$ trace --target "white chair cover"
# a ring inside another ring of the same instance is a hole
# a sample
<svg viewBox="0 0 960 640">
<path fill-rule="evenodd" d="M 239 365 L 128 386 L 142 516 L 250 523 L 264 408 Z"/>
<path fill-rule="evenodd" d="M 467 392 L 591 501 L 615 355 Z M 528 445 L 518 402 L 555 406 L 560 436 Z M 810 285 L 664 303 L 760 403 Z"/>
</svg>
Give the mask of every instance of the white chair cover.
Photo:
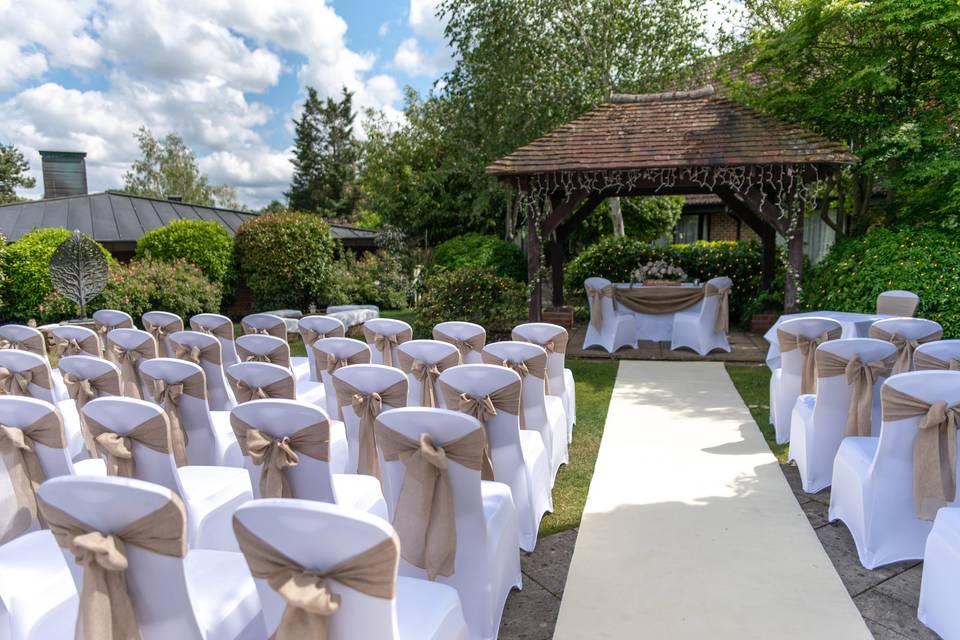
<svg viewBox="0 0 960 640">
<path fill-rule="evenodd" d="M 46 338 L 38 329 L 24 325 L 12 324 L 0 325 L 0 349 L 16 349 L 37 354 L 47 358 L 47 349 Z M 66 400 L 68 396 L 60 374 L 57 369 L 52 369 L 55 396 L 59 400 Z M 91 331 L 81 327 L 77 327 L 85 331 Z"/>
<path fill-rule="evenodd" d="M 818 368 L 818 381 L 816 395 L 799 395 L 792 414 L 789 459 L 796 461 L 804 491 L 815 493 L 830 485 L 833 469 L 833 462 L 842 440 L 847 435 L 845 429 L 853 396 L 853 387 L 846 373 L 826 377 Z M 857 356 L 864 365 L 877 365 L 883 361 L 887 361 L 884 371 L 889 371 L 896 348 L 888 342 L 866 338 L 852 338 L 826 342 L 818 347 L 818 358 L 822 358 L 821 352 L 832 354 L 847 361 Z M 880 386 L 887 376 L 875 374 L 872 389 L 872 435 L 878 436 L 881 415 L 880 404 Z M 851 374 L 858 375 L 850 366 Z"/>
<path fill-rule="evenodd" d="M 327 415 L 337 418 L 339 414 L 339 408 L 336 401 L 336 394 L 332 382 L 332 367 L 345 366 L 351 364 L 369 364 L 372 359 L 371 349 L 366 343 L 350 338 L 331 337 L 317 340 L 312 346 L 320 371 L 320 376 L 325 388 L 326 406 Z"/>
<path fill-rule="evenodd" d="M 319 339 L 331 337 L 345 337 L 345 328 L 342 322 L 338 318 L 320 315 L 312 315 L 299 319 L 298 324 L 298 329 L 306 351 L 310 369 L 310 379 L 315 382 L 321 382 L 320 371 L 325 365 L 318 367 L 312 345 Z"/>
<path fill-rule="evenodd" d="M 435 340 L 452 343 L 457 347 L 461 354 L 461 360 L 463 364 L 477 364 L 482 363 L 481 354 L 483 348 L 486 344 L 486 330 L 480 324 L 462 321 L 448 321 L 436 324 L 432 331 L 432 335 Z"/>
<path fill-rule="evenodd" d="M 938 512 L 931 531 L 926 539 L 918 613 L 918 619 L 942 638 L 951 639 L 960 637 L 960 618 L 957 614 L 956 593 L 956 580 L 960 572 L 960 509 L 953 507 L 944 507 Z"/>
<path fill-rule="evenodd" d="M 878 295 L 876 303 L 876 313 L 904 317 L 914 317 L 919 303 L 919 298 L 915 293 L 904 290 L 889 290 Z"/>
<path fill-rule="evenodd" d="M 241 321 L 241 327 L 245 335 L 253 334 L 270 335 L 281 339 L 286 343 L 287 335 L 286 323 L 283 318 L 274 314 L 266 313 L 255 313 L 245 316 Z"/>
<path fill-rule="evenodd" d="M 216 336 L 221 345 L 221 353 L 224 366 L 229 366 L 238 362 L 234 341 L 235 337 L 233 322 L 225 316 L 217 314 L 204 313 L 195 315 L 190 318 L 189 325 L 191 330 Z"/>
<path fill-rule="evenodd" d="M 898 360 L 894 367 L 894 374 L 901 373 L 914 370 L 913 352 L 921 344 L 941 340 L 943 333 L 941 324 L 926 319 L 905 317 L 879 320 L 872 324 L 869 331 L 869 337 L 892 341 L 898 348 Z"/>
<path fill-rule="evenodd" d="M 893 421 L 887 419 L 888 408 L 883 389 L 881 395 L 884 417 L 878 438 L 850 437 L 843 440 L 835 458 L 828 520 L 844 520 L 856 544 L 861 564 L 868 569 L 899 561 L 922 559 L 926 539 L 932 527 L 932 521 L 917 518 L 914 487 L 914 448 L 922 416 Z M 942 401 L 950 408 L 960 402 L 960 372 L 942 371 L 920 371 L 891 376 L 883 385 L 881 389 L 891 388 L 931 404 Z"/>
<path fill-rule="evenodd" d="M 671 337 L 671 351 L 684 347 L 691 348 L 701 356 L 705 356 L 715 349 L 730 352 L 726 331 L 722 328 L 718 328 L 718 313 L 723 313 L 721 306 L 724 302 L 724 298 L 728 296 L 733 285 L 731 279 L 726 277 L 716 277 L 704 283 L 706 294 L 701 303 L 691 308 L 674 313 Z"/>
<path fill-rule="evenodd" d="M 238 550 L 230 521 L 233 511 L 241 504 L 253 498 L 249 477 L 243 469 L 234 467 L 208 466 L 176 466 L 173 453 L 156 451 L 134 440 L 130 442 L 135 478 L 161 485 L 176 493 L 184 502 L 188 515 L 189 538 L 191 547 L 234 551 Z M 167 433 L 169 438 L 169 423 L 163 409 L 151 402 L 126 398 L 105 397 L 92 400 L 82 409 L 88 425 L 95 421 L 114 434 L 122 437 L 159 415 L 168 425 Z"/>
<path fill-rule="evenodd" d="M 107 357 L 106 350 L 106 334 L 113 329 L 122 328 L 135 328 L 132 317 L 124 311 L 108 309 L 101 309 L 93 313 L 92 317 L 94 321 L 94 328 L 100 337 L 101 346 L 104 350 L 104 357 Z"/>
<path fill-rule="evenodd" d="M 457 347 L 449 343 L 437 340 L 412 340 L 402 343 L 398 348 L 398 361 L 395 366 L 405 371 L 408 381 L 408 397 L 407 406 L 425 406 L 421 400 L 423 395 L 423 386 L 420 379 L 413 369 L 417 362 L 428 365 L 428 372 L 423 379 L 425 383 L 433 378 L 437 378 L 443 369 L 460 364 L 460 355 Z M 435 381 L 433 387 L 435 406 L 441 408 L 445 407 L 442 395 Z M 437 366 L 436 374 L 428 373 L 431 366 Z M 407 361 L 411 364 L 409 372 L 404 365 Z"/>
<path fill-rule="evenodd" d="M 134 545 L 125 545 L 128 567 L 124 573 L 131 602 L 143 640 L 167 640 L 171 638 L 266 638 L 256 587 L 241 554 L 189 548 L 185 557 L 168 556 Z M 45 483 L 39 492 L 46 503 L 101 533 L 117 534 L 138 520 L 164 507 L 172 498 L 170 490 L 161 486 L 126 478 L 84 476 L 58 479 Z M 63 548 L 63 553 L 77 580 L 82 580 L 84 568 L 76 563 L 71 552 Z"/>
<path fill-rule="evenodd" d="M 929 342 L 919 345 L 914 353 L 914 370 L 945 370 L 960 371 L 960 340 L 956 339 Z"/>
<path fill-rule="evenodd" d="M 264 499 L 245 505 L 236 511 L 235 518 L 243 527 L 304 569 L 324 574 L 396 535 L 390 525 L 381 519 L 358 510 L 319 502 L 291 499 Z M 364 638 L 388 640 L 465 640 L 468 632 L 457 592 L 448 586 L 412 578 L 397 578 L 395 567 L 393 574 L 396 586 L 395 598 L 375 597 L 331 579 L 326 587 L 340 599 L 335 613 L 327 617 L 328 638 Z M 274 633 L 288 604 L 265 579 L 255 578 L 268 634 Z"/>
<path fill-rule="evenodd" d="M 158 345 L 158 355 L 161 357 L 174 357 L 172 349 L 167 338 L 172 333 L 184 330 L 185 326 L 182 318 L 178 315 L 173 313 L 162 311 L 148 311 L 143 314 L 141 318 L 141 323 L 144 329 L 152 334 L 157 341 Z"/>
<path fill-rule="evenodd" d="M 569 334 L 563 327 L 554 324 L 542 323 L 527 323 L 519 325 L 512 330 L 512 340 L 531 342 L 547 350 L 548 362 L 549 390 L 551 395 L 560 396 L 563 400 L 565 414 L 567 418 L 568 434 L 568 442 L 572 441 L 573 426 L 576 421 L 576 400 L 575 383 L 572 371 L 565 367 L 565 354 L 569 339 Z"/>
<path fill-rule="evenodd" d="M 599 304 L 599 323 L 594 323 L 592 319 L 588 324 L 583 345 L 583 350 L 593 346 L 600 346 L 611 354 L 623 346 L 637 348 L 637 331 L 635 318 L 631 315 L 622 315 L 617 313 L 614 303 L 612 285 L 611 281 L 597 277 L 591 277 L 584 281 L 591 318 L 598 317 L 596 309 Z"/>
<path fill-rule="evenodd" d="M 237 337 L 235 344 L 239 360 L 244 361 L 250 361 L 271 362 L 279 365 L 288 367 L 293 374 L 298 383 L 305 382 L 304 389 L 311 388 L 310 369 L 308 359 L 304 357 L 292 357 L 289 345 L 286 340 L 272 335 L 253 333 Z"/>
<path fill-rule="evenodd" d="M 78 325 L 59 325 L 51 327 L 50 332 L 54 344 L 53 351 L 62 357 L 74 355 L 87 355 L 97 357 L 103 357 L 102 342 L 99 335 L 94 331 L 86 327 Z"/>
<path fill-rule="evenodd" d="M 479 472 L 451 461 L 448 470 L 454 504 L 456 539 L 455 572 L 449 577 L 438 576 L 437 581 L 457 588 L 472 638 L 492 639 L 497 637 L 504 604 L 511 588 L 522 586 L 518 546 L 517 515 L 509 487 L 503 483 L 481 481 Z M 438 446 L 454 441 L 478 429 L 480 424 L 472 417 L 451 410 L 407 407 L 384 412 L 378 417 L 377 430 L 387 428 L 417 442 L 423 433 L 428 434 Z M 405 467 L 401 461 L 384 462 L 384 474 L 389 477 L 391 486 L 402 487 L 405 477 Z M 419 578 L 426 578 L 426 571 L 400 559 L 399 575 Z M 397 497 L 388 497 L 394 512 Z"/>
<path fill-rule="evenodd" d="M 371 364 L 384 364 L 388 366 L 396 366 L 397 360 L 397 348 L 399 344 L 412 339 L 413 333 L 409 324 L 400 320 L 384 318 L 377 318 L 366 321 L 363 325 L 364 336 L 371 348 L 372 359 Z"/>
<path fill-rule="evenodd" d="M 107 332 L 104 342 L 104 346 L 106 353 L 106 359 L 116 364 L 120 370 L 123 386 L 123 392 L 125 396 L 141 399 L 145 393 L 139 371 L 140 365 L 147 360 L 157 358 L 159 351 L 158 346 L 154 337 L 148 332 L 133 328 L 117 328 Z"/>
<path fill-rule="evenodd" d="M 212 411 L 228 411 L 237 404 L 233 393 L 226 381 L 224 373 L 224 368 L 231 365 L 224 361 L 222 352 L 223 340 L 214 335 L 209 335 L 195 331 L 184 331 L 171 334 L 168 339 L 176 358 L 191 360 L 197 352 L 193 349 L 199 349 L 199 366 L 203 369 L 206 379 L 208 404 Z M 230 346 L 236 359 L 236 352 L 233 340 L 230 340 Z"/>
</svg>

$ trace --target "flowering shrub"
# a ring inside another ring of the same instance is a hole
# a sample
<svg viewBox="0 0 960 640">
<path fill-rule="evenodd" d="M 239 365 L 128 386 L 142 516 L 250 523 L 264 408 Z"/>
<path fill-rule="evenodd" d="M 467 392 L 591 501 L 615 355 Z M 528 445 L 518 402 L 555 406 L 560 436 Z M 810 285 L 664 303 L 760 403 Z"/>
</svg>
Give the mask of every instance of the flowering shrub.
<svg viewBox="0 0 960 640">
<path fill-rule="evenodd" d="M 163 226 L 146 232 L 136 245 L 136 258 L 160 260 L 169 262 L 182 259 L 198 267 L 203 274 L 212 282 L 219 284 L 226 289 L 232 279 L 234 243 L 230 235 L 223 226 L 213 221 L 195 220 L 175 220 Z"/>
<path fill-rule="evenodd" d="M 374 304 L 383 309 L 402 309 L 406 307 L 411 287 L 410 280 L 403 271 L 400 259 L 393 255 L 385 252 L 367 253 L 358 258 L 353 252 L 347 251 L 337 263 L 340 273 L 338 278 L 341 284 L 342 302 L 352 304 Z"/>
<path fill-rule="evenodd" d="M 633 281 L 640 282 L 647 280 L 659 280 L 682 281 L 687 279 L 687 273 L 680 267 L 674 265 L 663 260 L 656 260 L 647 263 L 632 273 Z"/>
<path fill-rule="evenodd" d="M 433 326 L 439 322 L 456 320 L 473 322 L 485 327 L 488 333 L 488 339 L 493 340 L 509 336 L 510 330 L 526 318 L 527 289 L 525 285 L 499 275 L 488 269 L 468 267 L 434 274 L 426 279 L 423 292 L 416 309 L 417 313 L 414 329 L 417 335 L 429 335 Z"/>
</svg>

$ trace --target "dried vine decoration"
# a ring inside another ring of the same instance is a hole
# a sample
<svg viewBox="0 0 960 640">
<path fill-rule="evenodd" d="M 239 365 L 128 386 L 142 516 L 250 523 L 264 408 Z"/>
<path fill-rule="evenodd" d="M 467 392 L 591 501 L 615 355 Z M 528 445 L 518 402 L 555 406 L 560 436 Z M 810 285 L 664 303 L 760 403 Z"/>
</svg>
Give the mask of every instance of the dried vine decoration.
<svg viewBox="0 0 960 640">
<path fill-rule="evenodd" d="M 86 305 L 106 287 L 109 270 L 108 263 L 98 244 L 76 229 L 71 236 L 57 247 L 50 260 L 49 271 L 53 286 L 56 291 L 79 306 L 81 318 L 86 318 Z"/>
</svg>

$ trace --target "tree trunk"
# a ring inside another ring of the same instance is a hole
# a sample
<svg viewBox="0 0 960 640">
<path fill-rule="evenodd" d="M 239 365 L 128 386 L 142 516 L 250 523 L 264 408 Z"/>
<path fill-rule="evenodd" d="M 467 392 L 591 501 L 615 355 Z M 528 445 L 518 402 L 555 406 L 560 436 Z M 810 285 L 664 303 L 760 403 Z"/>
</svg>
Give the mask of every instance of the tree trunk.
<svg viewBox="0 0 960 640">
<path fill-rule="evenodd" d="M 624 222 L 621 209 L 621 202 L 619 197 L 609 198 L 609 213 L 613 226 L 613 237 L 620 238 L 625 237 Z"/>
<path fill-rule="evenodd" d="M 516 233 L 516 219 L 514 209 L 514 204 L 515 198 L 512 189 L 508 189 L 506 197 L 505 218 L 505 233 L 504 238 L 507 242 L 511 242 L 514 240 Z M 520 199 L 518 194 L 516 198 L 517 202 Z"/>
<path fill-rule="evenodd" d="M 799 297 L 802 275 L 804 252 L 803 242 L 804 238 L 804 217 L 803 212 L 796 213 L 792 212 L 797 218 L 793 232 L 787 239 L 787 248 L 788 262 L 786 273 L 784 304 L 785 313 L 796 313 L 799 309 Z"/>
</svg>

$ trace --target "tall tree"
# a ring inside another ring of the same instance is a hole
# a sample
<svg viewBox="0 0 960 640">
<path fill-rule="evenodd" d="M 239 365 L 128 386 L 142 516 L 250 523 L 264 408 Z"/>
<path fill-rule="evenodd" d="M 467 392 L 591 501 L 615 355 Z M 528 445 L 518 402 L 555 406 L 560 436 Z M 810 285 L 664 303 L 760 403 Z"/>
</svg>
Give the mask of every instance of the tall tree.
<svg viewBox="0 0 960 640">
<path fill-rule="evenodd" d="M 20 200 L 16 193 L 16 188 L 33 188 L 36 183 L 35 178 L 28 175 L 29 165 L 21 150 L 17 146 L 0 144 L 0 205 Z"/>
<path fill-rule="evenodd" d="M 189 203 L 240 209 L 235 189 L 226 185 L 211 185 L 207 176 L 201 173 L 194 153 L 184 142 L 180 135 L 170 132 L 163 138 L 154 138 L 149 129 L 141 126 L 136 135 L 142 156 L 124 174 L 124 191 L 136 195 L 160 198 L 178 196 Z"/>
<path fill-rule="evenodd" d="M 344 88 L 339 101 L 329 97 L 322 102 L 313 86 L 308 88 L 301 118 L 294 119 L 295 133 L 293 165 L 294 171 L 290 189 L 286 194 L 291 209 L 319 213 L 329 216 L 348 218 L 354 214 L 359 196 L 356 182 L 360 148 L 353 131 L 355 115 L 352 103 L 353 93 Z"/>
</svg>

